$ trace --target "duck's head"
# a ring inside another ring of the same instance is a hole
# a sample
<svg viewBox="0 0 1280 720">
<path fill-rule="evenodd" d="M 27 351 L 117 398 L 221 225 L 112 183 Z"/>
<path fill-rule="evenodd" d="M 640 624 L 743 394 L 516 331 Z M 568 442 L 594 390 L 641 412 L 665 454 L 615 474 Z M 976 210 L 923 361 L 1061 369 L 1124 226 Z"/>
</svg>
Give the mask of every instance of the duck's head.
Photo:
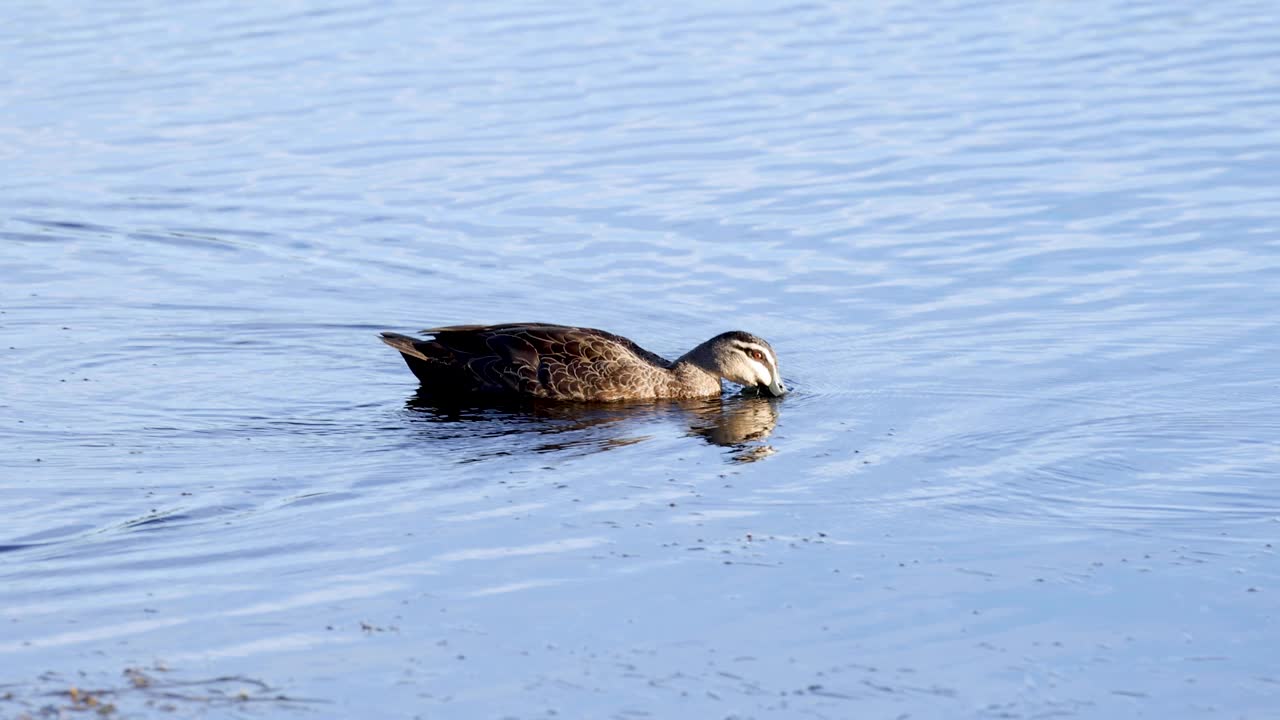
<svg viewBox="0 0 1280 720">
<path fill-rule="evenodd" d="M 786 392 L 778 367 L 776 355 L 768 342 L 757 336 L 741 331 L 730 331 L 717 336 L 704 343 L 710 358 L 711 370 L 730 382 L 747 387 L 753 387 L 776 398 Z"/>
</svg>

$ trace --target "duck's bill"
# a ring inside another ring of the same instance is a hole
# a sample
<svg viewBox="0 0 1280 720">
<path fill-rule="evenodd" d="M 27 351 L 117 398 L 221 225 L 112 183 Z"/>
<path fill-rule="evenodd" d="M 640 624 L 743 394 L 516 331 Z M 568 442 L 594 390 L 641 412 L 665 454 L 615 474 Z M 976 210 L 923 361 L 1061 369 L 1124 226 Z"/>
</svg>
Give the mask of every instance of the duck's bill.
<svg viewBox="0 0 1280 720">
<path fill-rule="evenodd" d="M 786 389 L 783 385 L 780 379 L 776 379 L 768 385 L 763 384 L 759 385 L 758 389 L 761 395 L 770 395 L 774 397 L 780 397 L 786 393 Z"/>
</svg>

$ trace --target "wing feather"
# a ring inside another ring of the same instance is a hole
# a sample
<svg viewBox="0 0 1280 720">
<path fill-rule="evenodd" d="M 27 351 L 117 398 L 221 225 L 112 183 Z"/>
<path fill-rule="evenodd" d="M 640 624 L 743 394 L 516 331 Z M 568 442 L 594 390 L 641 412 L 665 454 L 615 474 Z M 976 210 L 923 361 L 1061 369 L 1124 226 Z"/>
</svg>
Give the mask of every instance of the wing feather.
<svg viewBox="0 0 1280 720">
<path fill-rule="evenodd" d="M 383 339 L 402 353 L 419 379 L 433 390 L 450 393 L 483 392 L 502 392 L 534 397 L 578 400 L 615 397 L 651 377 L 655 369 L 668 369 L 671 362 L 634 344 L 631 340 L 602 330 L 537 323 L 510 323 L 498 325 L 461 325 L 432 328 L 422 331 L 431 338 L 423 340 L 389 333 Z"/>
</svg>

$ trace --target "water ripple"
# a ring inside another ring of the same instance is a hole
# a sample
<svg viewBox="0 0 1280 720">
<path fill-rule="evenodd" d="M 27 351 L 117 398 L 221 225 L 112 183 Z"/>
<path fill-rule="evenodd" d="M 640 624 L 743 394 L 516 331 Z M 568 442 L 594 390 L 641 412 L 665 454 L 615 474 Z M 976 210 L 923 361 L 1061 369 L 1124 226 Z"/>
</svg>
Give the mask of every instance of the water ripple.
<svg viewBox="0 0 1280 720">
<path fill-rule="evenodd" d="M 863 715 L 1187 715 L 1187 708 L 1263 716 L 1275 707 L 1268 620 L 1277 496 L 1280 248 L 1275 229 L 1280 153 L 1280 19 L 1267 1 L 1205 4 L 1101 0 L 1020 8 L 984 0 L 915 4 L 748 3 L 714 8 L 672 4 L 601 8 L 345 2 L 250 7 L 214 0 L 176 7 L 142 0 L 125 8 L 67 3 L 11 7 L 0 45 L 9 77 L 0 101 L 0 264 L 8 293 L 0 293 L 0 556 L 0 654 L 23 666 L 67 669 L 0 701 L 0 714 L 32 714 L 66 693 L 61 677 L 120 679 L 116 658 L 152 658 L 295 678 L 304 695 L 358 699 L 362 714 L 518 715 L 847 716 L 852 698 Z M 525 319 L 607 327 L 671 357 L 736 326 L 771 338 L 793 393 L 777 402 L 729 395 L 717 402 L 580 409 L 446 408 L 418 402 L 412 377 L 373 337 L 377 330 Z M 146 697 L 120 693 L 120 712 L 147 715 Z M 1130 667 L 1123 683 L 1095 669 Z"/>
</svg>

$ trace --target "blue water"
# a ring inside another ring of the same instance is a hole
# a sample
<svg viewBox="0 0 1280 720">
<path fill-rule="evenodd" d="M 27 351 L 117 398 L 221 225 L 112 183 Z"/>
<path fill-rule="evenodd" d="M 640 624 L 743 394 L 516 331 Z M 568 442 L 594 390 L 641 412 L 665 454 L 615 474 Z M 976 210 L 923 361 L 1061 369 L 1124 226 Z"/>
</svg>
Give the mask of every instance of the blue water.
<svg viewBox="0 0 1280 720">
<path fill-rule="evenodd" d="M 1273 2 L 546 5 L 306 3 L 16 3 L 0 31 L 0 543 L 0 717 L 45 717 L 110 702 L 115 717 L 818 718 L 1271 718 L 1280 713 L 1280 563 L 1280 10 Z M 528 411 L 484 407 L 455 412 L 420 403 L 412 375 L 375 334 L 447 324 L 534 320 L 608 328 L 670 357 L 721 331 L 741 327 L 773 342 L 792 393 L 776 402 L 728 395 L 720 402 Z"/>
</svg>

